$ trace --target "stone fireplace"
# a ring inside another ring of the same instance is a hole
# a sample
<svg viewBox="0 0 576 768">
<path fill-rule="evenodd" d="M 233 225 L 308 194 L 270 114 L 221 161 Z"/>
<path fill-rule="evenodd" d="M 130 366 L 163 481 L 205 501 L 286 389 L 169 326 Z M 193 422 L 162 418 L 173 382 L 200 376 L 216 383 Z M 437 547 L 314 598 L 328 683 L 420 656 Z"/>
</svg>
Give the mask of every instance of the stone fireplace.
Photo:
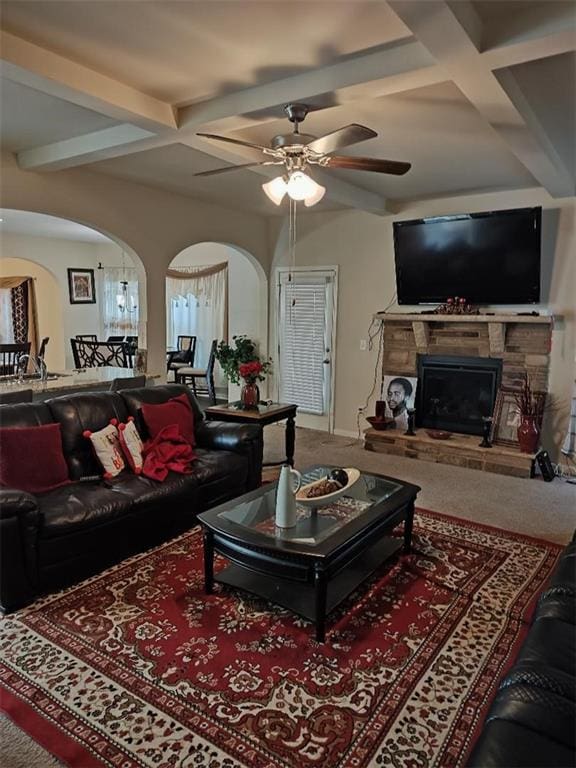
<svg viewBox="0 0 576 768">
<path fill-rule="evenodd" d="M 483 419 L 492 415 L 501 378 L 502 359 L 478 357 L 417 355 L 418 373 L 418 385 L 416 407 L 416 426 L 473 435 L 483 435 Z"/>
<path fill-rule="evenodd" d="M 453 464 L 518 476 L 530 476 L 534 458 L 528 454 L 521 454 L 518 449 L 495 445 L 492 449 L 479 448 L 482 416 L 492 414 L 495 394 L 499 386 L 518 387 L 527 373 L 535 389 L 547 392 L 552 323 L 550 316 L 512 315 L 461 315 L 380 313 L 375 316 L 383 322 L 384 328 L 382 374 L 418 377 L 418 398 L 416 405 L 417 437 L 405 437 L 401 430 L 377 431 L 369 428 L 365 435 L 365 447 L 370 450 Z M 452 439 L 441 441 L 427 437 L 426 428 L 441 429 L 454 433 Z"/>
</svg>

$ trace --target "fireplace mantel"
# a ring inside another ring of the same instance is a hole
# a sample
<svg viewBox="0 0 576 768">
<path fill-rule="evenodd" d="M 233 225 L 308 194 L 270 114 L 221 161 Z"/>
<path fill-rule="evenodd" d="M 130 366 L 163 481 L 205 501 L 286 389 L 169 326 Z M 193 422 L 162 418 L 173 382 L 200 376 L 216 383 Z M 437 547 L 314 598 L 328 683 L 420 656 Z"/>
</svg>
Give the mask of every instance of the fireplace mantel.
<svg viewBox="0 0 576 768">
<path fill-rule="evenodd" d="M 423 353 L 428 351 L 430 343 L 430 323 L 482 323 L 488 325 L 489 352 L 490 356 L 496 356 L 504 353 L 506 345 L 506 330 L 509 324 L 552 324 L 554 317 L 543 315 L 494 314 L 447 314 L 425 313 L 396 313 L 378 312 L 373 317 L 385 323 L 411 323 L 417 350 Z"/>
</svg>

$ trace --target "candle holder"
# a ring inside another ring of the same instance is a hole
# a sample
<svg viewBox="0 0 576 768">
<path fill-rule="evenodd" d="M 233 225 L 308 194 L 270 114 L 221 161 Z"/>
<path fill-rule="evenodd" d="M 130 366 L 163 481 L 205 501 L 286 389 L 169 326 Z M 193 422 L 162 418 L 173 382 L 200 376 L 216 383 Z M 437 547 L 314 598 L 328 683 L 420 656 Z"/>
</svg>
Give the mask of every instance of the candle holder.
<svg viewBox="0 0 576 768">
<path fill-rule="evenodd" d="M 492 444 L 490 441 L 490 435 L 493 419 L 492 417 L 482 417 L 483 425 L 483 437 L 482 441 L 479 445 L 479 447 L 487 448 L 491 448 Z"/>
<path fill-rule="evenodd" d="M 408 420 L 407 429 L 404 435 L 407 436 L 415 436 L 414 426 L 415 408 L 407 408 Z"/>
</svg>

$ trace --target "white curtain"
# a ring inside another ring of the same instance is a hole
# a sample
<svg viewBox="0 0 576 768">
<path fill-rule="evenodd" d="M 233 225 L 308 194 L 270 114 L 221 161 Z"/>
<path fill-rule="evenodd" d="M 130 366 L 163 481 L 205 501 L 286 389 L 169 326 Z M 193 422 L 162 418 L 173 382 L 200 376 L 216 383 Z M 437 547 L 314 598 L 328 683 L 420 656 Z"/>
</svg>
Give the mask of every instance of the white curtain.
<svg viewBox="0 0 576 768">
<path fill-rule="evenodd" d="M 102 312 L 104 339 L 111 335 L 138 335 L 138 282 L 136 270 L 132 268 L 121 268 L 105 267 L 103 272 L 102 289 Z M 121 281 L 127 281 L 127 306 L 123 312 L 119 307 L 119 297 L 122 293 L 121 286 Z"/>
<path fill-rule="evenodd" d="M 0 289 L 0 343 L 13 343 L 14 339 L 12 313 L 12 306 L 11 289 Z"/>
<path fill-rule="evenodd" d="M 225 265 L 217 265 L 219 269 L 208 267 L 180 267 L 176 270 L 170 270 L 167 279 L 166 291 L 167 313 L 167 345 L 176 347 L 178 335 L 192 335 L 197 337 L 194 367 L 202 368 L 207 366 L 212 341 L 227 339 L 227 319 L 228 315 L 227 298 L 227 287 L 228 271 Z M 183 277 L 172 277 L 178 273 Z"/>
</svg>

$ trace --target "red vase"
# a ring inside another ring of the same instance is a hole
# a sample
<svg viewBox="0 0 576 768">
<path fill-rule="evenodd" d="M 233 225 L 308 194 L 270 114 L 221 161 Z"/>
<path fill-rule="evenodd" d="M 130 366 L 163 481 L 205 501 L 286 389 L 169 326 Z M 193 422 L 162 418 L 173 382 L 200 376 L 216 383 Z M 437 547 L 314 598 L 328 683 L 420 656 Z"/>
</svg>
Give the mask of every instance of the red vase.
<svg viewBox="0 0 576 768">
<path fill-rule="evenodd" d="M 537 449 L 539 440 L 539 430 L 536 423 L 536 418 L 533 416 L 521 416 L 521 422 L 517 429 L 517 434 L 521 452 L 526 453 L 535 453 Z"/>
<path fill-rule="evenodd" d="M 243 410 L 257 410 L 260 398 L 258 386 L 254 383 L 245 382 L 241 389 L 240 400 Z"/>
</svg>

